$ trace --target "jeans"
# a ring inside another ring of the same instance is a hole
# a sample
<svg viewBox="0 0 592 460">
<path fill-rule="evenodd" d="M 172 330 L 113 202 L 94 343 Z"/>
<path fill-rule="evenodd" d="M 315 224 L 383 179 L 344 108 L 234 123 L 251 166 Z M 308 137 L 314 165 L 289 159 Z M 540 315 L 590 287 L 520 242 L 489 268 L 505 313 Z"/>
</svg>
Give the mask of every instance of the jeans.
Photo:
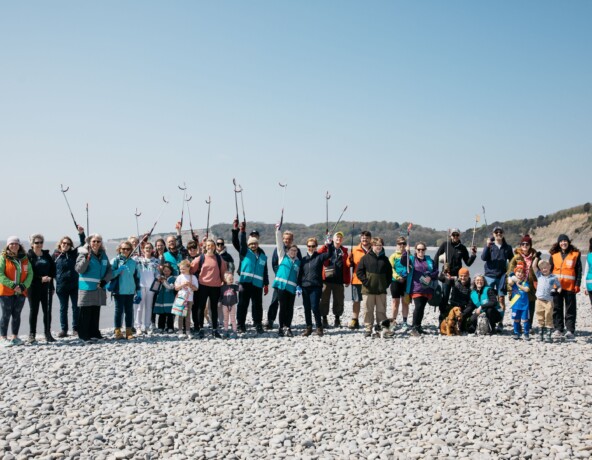
<svg viewBox="0 0 592 460">
<path fill-rule="evenodd" d="M 305 319 L 307 327 L 312 327 L 312 323 L 311 310 L 314 315 L 317 328 L 322 328 L 322 322 L 319 305 L 322 292 L 322 286 L 316 286 L 314 287 L 303 287 L 302 289 L 303 303 L 305 311 Z"/>
<path fill-rule="evenodd" d="M 133 300 L 134 294 L 126 295 L 114 294 L 115 304 L 115 311 L 114 318 L 115 328 L 122 328 L 122 322 L 123 316 L 125 313 L 125 328 L 132 328 L 133 324 L 134 307 Z"/>
<path fill-rule="evenodd" d="M 61 330 L 68 333 L 68 301 L 70 300 L 72 307 L 72 331 L 78 331 L 79 312 L 80 310 L 77 304 L 78 302 L 78 289 L 76 288 L 69 291 L 56 292 L 60 303 L 60 320 Z"/>
<path fill-rule="evenodd" d="M 21 295 L 15 295 L 11 296 L 0 296 L 0 305 L 2 310 L 2 314 L 0 322 L 0 336 L 5 337 L 7 336 L 8 326 L 10 319 L 12 319 L 12 332 L 14 336 L 18 335 L 21 319 L 21 314 L 25 301 L 25 297 Z"/>
</svg>

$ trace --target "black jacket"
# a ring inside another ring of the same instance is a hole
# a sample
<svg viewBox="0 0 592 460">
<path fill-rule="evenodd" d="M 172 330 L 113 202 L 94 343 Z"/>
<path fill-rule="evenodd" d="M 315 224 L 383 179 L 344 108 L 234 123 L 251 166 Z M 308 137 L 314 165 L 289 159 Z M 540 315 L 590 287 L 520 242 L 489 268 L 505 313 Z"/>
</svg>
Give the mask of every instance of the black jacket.
<svg viewBox="0 0 592 460">
<path fill-rule="evenodd" d="M 78 248 L 72 247 L 66 252 L 62 252 L 58 249 L 55 250 L 52 256 L 56 267 L 56 274 L 55 278 L 56 282 L 56 290 L 58 293 L 67 292 L 78 290 L 78 274 L 75 269 L 75 265 L 78 253 Z M 82 246 L 85 242 L 85 234 L 79 234 L 80 246 Z"/>
<path fill-rule="evenodd" d="M 299 284 L 303 287 L 322 287 L 323 283 L 322 275 L 324 262 L 332 257 L 334 250 L 334 244 L 332 243 L 328 245 L 328 252 L 322 254 L 315 251 L 311 256 L 308 252 L 301 258 L 301 268 L 299 276 Z"/>
<path fill-rule="evenodd" d="M 389 260 L 386 256 L 383 250 L 378 256 L 374 251 L 370 250 L 367 254 L 362 257 L 356 269 L 356 274 L 362 283 L 362 293 L 376 295 L 385 293 L 391 282 L 392 278 L 392 267 Z"/>
<path fill-rule="evenodd" d="M 41 256 L 37 256 L 31 248 L 27 253 L 27 256 L 30 262 L 33 273 L 33 278 L 30 290 L 35 291 L 45 287 L 53 290 L 53 280 L 56 276 L 56 265 L 48 250 L 42 250 Z M 52 278 L 51 283 L 42 283 L 42 277 L 47 276 Z"/>
<path fill-rule="evenodd" d="M 438 269 L 439 262 L 439 258 L 442 254 L 446 254 L 446 258 L 450 271 L 450 276 L 457 276 L 459 271 L 462 267 L 463 260 L 466 266 L 471 266 L 475 260 L 477 254 L 471 254 L 469 257 L 469 252 L 465 246 L 460 241 L 456 244 L 454 244 L 450 241 L 442 243 L 434 257 L 435 269 Z"/>
</svg>

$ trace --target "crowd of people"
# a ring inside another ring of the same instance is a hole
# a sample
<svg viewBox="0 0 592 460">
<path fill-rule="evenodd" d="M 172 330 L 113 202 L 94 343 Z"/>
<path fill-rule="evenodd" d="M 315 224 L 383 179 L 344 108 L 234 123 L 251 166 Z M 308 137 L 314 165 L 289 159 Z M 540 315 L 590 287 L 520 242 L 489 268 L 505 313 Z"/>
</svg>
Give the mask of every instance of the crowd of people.
<svg viewBox="0 0 592 460">
<path fill-rule="evenodd" d="M 247 232 L 245 223 L 234 220 L 231 234 L 232 244 L 240 255 L 237 264 L 228 252 L 223 238 L 199 240 L 196 234 L 184 245 L 179 222 L 175 234 L 152 242 L 149 235 L 134 237 L 120 243 L 113 258 L 107 256 L 101 234 L 85 235 L 84 228 L 78 227 L 78 247 L 68 235 L 61 238 L 52 254 L 44 246 L 44 235 L 34 233 L 30 238 L 31 247 L 27 252 L 18 237 L 10 236 L 0 256 L 0 345 L 9 347 L 23 343 L 18 337 L 23 307 L 27 298 L 30 306 L 28 343 L 37 341 L 37 320 L 41 309 L 46 342 L 55 342 L 51 329 L 52 299 L 55 291 L 60 303 L 60 338 L 73 334 L 84 342 L 103 339 L 99 326 L 101 310 L 111 294 L 115 303 L 113 336 L 115 340 L 130 340 L 140 334 L 166 333 L 177 334 L 180 339 L 205 337 L 207 318 L 211 336 L 235 338 L 247 332 L 247 315 L 251 309 L 251 325 L 258 335 L 274 329 L 278 317 L 278 337 L 293 337 L 292 324 L 296 297 L 302 296 L 306 324 L 301 336 L 323 336 L 329 325 L 329 312 L 333 312 L 333 327 L 343 327 L 345 289 L 351 285 L 353 305 L 352 317 L 347 327 L 352 330 L 362 329 L 366 337 L 392 338 L 398 328 L 416 338 L 425 333 L 422 325 L 427 305 L 439 308 L 438 330 L 448 334 L 502 334 L 504 317 L 511 317 L 513 338 L 530 340 L 536 315 L 539 339 L 543 341 L 574 340 L 576 331 L 577 297 L 580 287 L 592 298 L 592 237 L 584 270 L 581 261 L 581 253 L 563 233 L 550 249 L 548 260 L 532 246 L 532 239 L 526 234 L 515 250 L 505 241 L 503 228 L 495 227 L 481 254 L 485 272 L 471 277 L 468 268 L 477 259 L 477 247 L 467 248 L 460 240 L 461 232 L 454 228 L 433 258 L 426 254 L 427 244 L 418 240 L 412 249 L 404 236 L 397 238 L 395 251 L 387 258 L 382 238 L 372 236 L 369 231 L 361 231 L 359 244 L 349 249 L 343 245 L 343 232 L 327 235 L 321 245 L 315 237 L 307 238 L 305 254 L 294 243 L 294 233 L 276 226 L 276 244 L 270 261 L 274 273 L 272 298 L 264 324 L 263 296 L 268 295 L 270 282 L 266 253 L 259 245 L 258 231 Z M 390 312 L 387 307 L 388 290 L 392 298 Z M 414 311 L 409 321 L 410 304 Z"/>
</svg>

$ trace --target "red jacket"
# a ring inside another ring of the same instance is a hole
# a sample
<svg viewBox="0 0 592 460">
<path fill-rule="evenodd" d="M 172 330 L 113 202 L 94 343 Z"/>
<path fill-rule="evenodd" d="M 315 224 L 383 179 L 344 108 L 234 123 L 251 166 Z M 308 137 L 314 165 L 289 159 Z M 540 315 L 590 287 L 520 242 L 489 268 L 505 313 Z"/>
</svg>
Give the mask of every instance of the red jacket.
<svg viewBox="0 0 592 460">
<path fill-rule="evenodd" d="M 342 246 L 339 248 L 342 252 L 343 270 L 343 284 L 351 284 L 350 265 L 348 251 L 347 247 Z M 325 271 L 325 267 L 329 266 L 331 263 L 330 259 L 324 262 L 322 276 L 323 280 L 327 279 L 326 278 Z M 327 245 L 324 245 L 319 248 L 317 252 L 324 253 L 328 251 Z"/>
</svg>

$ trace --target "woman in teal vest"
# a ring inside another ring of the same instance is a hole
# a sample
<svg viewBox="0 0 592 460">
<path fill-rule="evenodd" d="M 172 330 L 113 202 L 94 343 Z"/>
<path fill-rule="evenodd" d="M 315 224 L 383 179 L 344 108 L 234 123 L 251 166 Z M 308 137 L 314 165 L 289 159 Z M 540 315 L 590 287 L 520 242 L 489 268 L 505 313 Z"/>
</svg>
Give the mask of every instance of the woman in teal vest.
<svg viewBox="0 0 592 460">
<path fill-rule="evenodd" d="M 584 276 L 584 290 L 585 294 L 589 296 L 589 297 L 592 304 L 592 270 L 591 272 L 592 266 L 592 238 L 590 238 L 589 243 L 589 252 L 587 256 L 585 267 Z"/>
<path fill-rule="evenodd" d="M 473 334 L 477 328 L 478 318 L 481 313 L 485 313 L 490 325 L 490 330 L 493 334 L 495 324 L 502 320 L 503 310 L 499 302 L 496 289 L 493 289 L 488 286 L 484 275 L 479 274 L 474 277 L 473 284 L 470 296 L 469 308 L 473 310 L 472 312 L 471 323 L 467 330 Z"/>
<path fill-rule="evenodd" d="M 78 304 L 80 308 L 78 333 L 80 339 L 87 341 L 94 339 L 103 339 L 99 329 L 100 315 L 100 307 L 106 304 L 107 298 L 105 288 L 106 283 L 112 279 L 111 267 L 104 248 L 101 235 L 94 234 L 89 236 L 88 244 L 79 248 L 75 268 L 79 274 L 78 287 L 79 285 Z"/>
<path fill-rule="evenodd" d="M 293 310 L 297 288 L 300 284 L 301 274 L 300 266 L 301 262 L 298 258 L 298 248 L 294 243 L 285 251 L 283 241 L 279 225 L 276 225 L 276 244 L 279 263 L 277 272 L 272 286 L 277 289 L 279 305 L 279 323 L 278 336 L 294 337 L 291 329 L 291 325 L 293 317 Z"/>
<path fill-rule="evenodd" d="M 124 338 L 121 330 L 124 315 L 125 315 L 125 339 L 133 339 L 132 329 L 134 318 L 134 302 L 139 303 L 141 300 L 141 293 L 139 281 L 139 269 L 138 264 L 135 259 L 130 256 L 133 248 L 131 241 L 123 241 L 118 248 L 118 255 L 111 262 L 112 275 L 117 278 L 117 289 L 113 293 L 115 303 L 114 328 L 115 326 L 114 337 L 117 341 Z"/>
</svg>

